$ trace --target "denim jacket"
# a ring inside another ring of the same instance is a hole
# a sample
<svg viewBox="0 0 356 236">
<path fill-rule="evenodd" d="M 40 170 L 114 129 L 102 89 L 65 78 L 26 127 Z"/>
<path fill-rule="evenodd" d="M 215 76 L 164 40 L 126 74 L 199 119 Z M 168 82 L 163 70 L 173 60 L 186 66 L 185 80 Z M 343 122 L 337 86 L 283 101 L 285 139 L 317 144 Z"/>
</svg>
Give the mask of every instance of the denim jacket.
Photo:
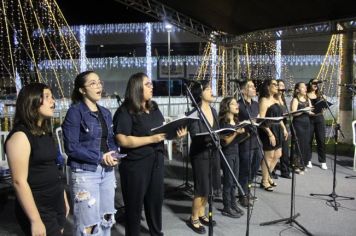
<svg viewBox="0 0 356 236">
<path fill-rule="evenodd" d="M 67 112 L 65 119 L 62 125 L 65 151 L 68 156 L 68 165 L 73 169 L 81 169 L 91 171 L 96 171 L 97 166 L 101 163 L 103 154 L 100 150 L 101 138 L 101 125 L 97 114 L 89 110 L 89 109 L 85 103 L 79 102 L 71 106 Z M 109 151 L 116 151 L 118 148 L 114 139 L 113 126 L 111 112 L 107 109 L 99 105 L 97 105 L 105 120 L 108 131 L 108 137 L 107 142 Z"/>
</svg>

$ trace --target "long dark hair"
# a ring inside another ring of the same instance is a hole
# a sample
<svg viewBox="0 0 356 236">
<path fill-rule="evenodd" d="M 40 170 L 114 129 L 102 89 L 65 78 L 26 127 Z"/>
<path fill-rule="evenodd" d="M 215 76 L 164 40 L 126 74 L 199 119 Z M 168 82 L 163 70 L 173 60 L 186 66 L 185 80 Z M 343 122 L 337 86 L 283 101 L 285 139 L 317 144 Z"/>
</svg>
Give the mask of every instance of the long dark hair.
<svg viewBox="0 0 356 236">
<path fill-rule="evenodd" d="M 144 98 L 143 91 L 143 83 L 144 77 L 148 77 L 145 73 L 141 72 L 134 74 L 130 76 L 126 89 L 125 94 L 125 99 L 122 105 L 126 107 L 130 113 L 135 114 L 141 114 L 146 109 L 150 110 L 154 110 L 158 108 L 157 104 L 151 100 L 147 101 L 145 105 L 147 107 L 142 107 L 142 102 Z"/>
<path fill-rule="evenodd" d="M 293 94 L 293 98 L 298 98 L 298 94 L 297 89 L 299 90 L 300 85 L 305 83 L 303 82 L 299 82 L 295 84 Z"/>
<path fill-rule="evenodd" d="M 222 122 L 227 123 L 228 123 L 229 125 L 230 121 L 227 115 L 230 111 L 230 104 L 234 98 L 235 97 L 224 97 L 220 103 L 220 106 L 218 118 L 220 123 Z M 236 114 L 235 113 L 233 119 L 236 124 L 238 121 L 238 115 Z"/>
<path fill-rule="evenodd" d="M 199 82 L 193 84 L 191 88 L 191 90 L 193 97 L 195 100 L 198 106 L 200 106 L 202 102 L 202 94 L 204 90 L 210 86 L 210 81 L 208 80 L 198 80 Z M 192 103 L 193 108 L 196 105 Z"/>
<path fill-rule="evenodd" d="M 271 94 L 269 92 L 269 87 L 272 83 L 272 81 L 277 81 L 274 79 L 267 79 L 266 81 L 265 79 L 259 90 L 259 99 L 260 101 L 263 97 L 267 98 L 271 96 Z"/>
<path fill-rule="evenodd" d="M 83 101 L 83 95 L 80 91 L 80 88 L 83 88 L 86 81 L 88 75 L 92 73 L 96 73 L 94 71 L 88 70 L 90 71 L 86 71 L 82 72 L 76 76 L 74 84 L 74 88 L 72 93 L 71 98 L 73 104 Z"/>
<path fill-rule="evenodd" d="M 18 95 L 16 103 L 16 107 L 14 121 L 14 125 L 24 125 L 34 135 L 43 135 L 43 133 L 50 133 L 51 129 L 50 128 L 50 119 L 45 119 L 40 127 L 37 123 L 40 118 L 39 109 L 43 102 L 43 93 L 45 88 L 51 90 L 50 87 L 45 84 L 41 83 L 30 83 L 22 88 Z"/>
<path fill-rule="evenodd" d="M 312 88 L 313 81 L 316 79 L 310 79 L 307 85 L 307 93 L 309 93 L 313 91 Z M 319 87 L 317 85 L 317 89 L 315 91 L 316 96 L 319 97 L 321 96 L 319 91 Z"/>
<path fill-rule="evenodd" d="M 285 81 L 283 80 L 277 80 L 278 87 L 279 87 L 279 83 L 283 83 L 285 86 Z M 283 94 L 282 92 L 281 96 L 283 103 L 286 101 L 285 98 L 284 92 Z M 278 94 L 276 94 L 276 95 L 278 99 Z M 284 105 L 286 105 L 285 103 Z"/>
</svg>

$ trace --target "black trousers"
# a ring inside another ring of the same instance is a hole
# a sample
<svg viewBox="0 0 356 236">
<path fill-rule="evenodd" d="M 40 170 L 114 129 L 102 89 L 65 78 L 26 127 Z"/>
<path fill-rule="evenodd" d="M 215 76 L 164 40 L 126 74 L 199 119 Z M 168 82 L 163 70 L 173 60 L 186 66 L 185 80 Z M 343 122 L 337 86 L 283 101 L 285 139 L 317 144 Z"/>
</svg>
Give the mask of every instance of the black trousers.
<svg viewBox="0 0 356 236">
<path fill-rule="evenodd" d="M 220 160 L 224 163 L 222 163 L 223 175 L 223 202 L 224 208 L 231 208 L 232 204 L 235 204 L 235 193 L 236 185 L 232 176 L 224 160 Z M 238 179 L 239 173 L 239 157 L 238 153 L 234 154 L 227 154 L 225 155 L 226 159 L 236 178 Z"/>
<path fill-rule="evenodd" d="M 248 185 L 254 178 L 255 177 L 260 166 L 260 163 L 263 157 L 261 152 L 258 147 L 250 150 L 243 150 L 239 149 L 239 158 L 240 162 L 239 167 L 239 176 L 238 180 L 242 188 L 245 192 L 246 195 L 248 190 Z M 239 195 L 241 196 L 242 194 L 239 189 Z"/>
<path fill-rule="evenodd" d="M 310 118 L 310 148 L 312 148 L 312 143 L 315 135 L 315 137 L 317 145 L 318 161 L 321 163 L 325 163 L 326 162 L 325 145 L 325 132 L 326 134 L 325 127 L 325 122 L 324 117 L 323 115 L 319 115 Z M 311 160 L 311 155 L 310 158 Z"/>
<path fill-rule="evenodd" d="M 310 134 L 310 123 L 309 119 L 305 119 L 301 120 L 297 119 L 294 119 L 293 122 L 296 134 L 291 134 L 297 137 L 300 149 L 300 154 L 298 148 L 296 141 L 295 143 L 294 141 L 294 155 L 300 158 L 301 163 L 300 164 L 305 167 L 311 159 L 310 138 L 311 137 L 307 134 Z M 292 137 L 294 140 L 295 141 L 295 137 Z"/>
<path fill-rule="evenodd" d="M 155 155 L 149 156 L 139 160 L 129 160 L 129 158 L 124 159 L 120 165 L 119 169 L 121 180 L 123 198 L 125 206 L 125 215 L 126 219 L 125 230 L 125 235 L 130 236 L 136 236 L 140 235 L 140 222 L 142 210 L 142 206 L 144 205 L 146 219 L 149 227 L 150 235 L 163 235 L 162 230 L 162 210 L 164 190 L 163 182 L 164 172 L 164 158 L 162 153 L 158 152 Z"/>
<path fill-rule="evenodd" d="M 288 140 L 284 140 L 283 138 L 282 145 L 282 155 L 280 159 L 280 169 L 281 175 L 286 175 L 287 177 L 290 173 L 290 156 L 289 151 Z"/>
</svg>

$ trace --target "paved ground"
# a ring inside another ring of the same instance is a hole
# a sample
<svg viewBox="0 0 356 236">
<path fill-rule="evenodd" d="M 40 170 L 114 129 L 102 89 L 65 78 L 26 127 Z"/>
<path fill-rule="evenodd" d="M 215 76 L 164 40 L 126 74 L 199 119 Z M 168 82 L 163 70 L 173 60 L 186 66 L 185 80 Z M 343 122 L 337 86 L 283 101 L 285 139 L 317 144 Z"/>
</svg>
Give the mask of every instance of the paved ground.
<svg viewBox="0 0 356 236">
<path fill-rule="evenodd" d="M 294 210 L 301 215 L 295 219 L 314 235 L 327 236 L 340 236 L 344 235 L 351 236 L 356 235 L 356 200 L 343 200 L 337 198 L 338 206 L 338 212 L 325 200 L 331 197 L 311 197 L 309 193 L 323 193 L 328 194 L 332 193 L 333 173 L 331 168 L 333 163 L 331 155 L 327 157 L 328 171 L 321 170 L 313 154 L 314 167 L 303 175 L 296 175 L 296 193 Z M 258 188 L 252 188 L 258 198 L 253 207 L 249 229 L 249 235 L 303 235 L 299 228 L 282 223 L 269 226 L 260 226 L 260 223 L 290 216 L 291 180 L 278 178 L 278 186 L 274 192 L 270 193 Z M 163 214 L 163 226 L 165 235 L 183 236 L 196 235 L 185 223 L 189 216 L 191 207 L 191 194 L 175 188 L 184 182 L 183 181 L 185 170 L 179 155 L 175 155 L 174 161 L 166 161 L 166 174 L 165 183 L 167 192 L 164 203 Z M 214 229 L 214 234 L 219 236 L 246 235 L 246 215 L 239 219 L 232 219 L 222 216 L 220 212 L 222 205 L 220 198 L 215 200 L 213 210 L 217 225 Z M 346 175 L 356 175 L 351 169 L 352 159 L 347 157 L 338 157 L 336 175 L 337 181 L 336 194 L 356 197 L 356 179 L 345 179 Z M 6 202 L 2 201 L 0 209 L 0 235 L 21 235 L 13 215 L 13 197 L 11 193 Z M 117 216 L 119 222 L 112 228 L 112 235 L 124 235 L 124 230 L 120 209 Z M 65 230 L 65 235 L 71 235 L 72 217 L 69 217 Z M 143 216 L 142 225 L 142 235 L 149 235 L 147 226 Z M 120 193 L 118 188 L 117 204 L 118 208 L 121 202 Z"/>
</svg>

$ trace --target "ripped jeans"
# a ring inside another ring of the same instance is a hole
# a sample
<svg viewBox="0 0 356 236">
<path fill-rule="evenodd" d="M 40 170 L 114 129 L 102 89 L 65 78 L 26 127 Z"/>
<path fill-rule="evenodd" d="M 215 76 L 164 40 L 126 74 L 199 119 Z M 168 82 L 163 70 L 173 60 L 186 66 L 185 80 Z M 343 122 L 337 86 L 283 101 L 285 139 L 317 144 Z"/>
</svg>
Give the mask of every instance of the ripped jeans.
<svg viewBox="0 0 356 236">
<path fill-rule="evenodd" d="M 111 228 L 115 221 L 115 215 L 116 211 L 114 205 L 114 200 L 116 184 L 116 180 L 114 170 L 112 167 L 104 167 L 99 164 L 95 172 L 78 169 L 72 170 L 70 180 L 71 196 L 73 204 L 74 235 L 79 236 L 89 235 L 102 236 L 109 236 L 111 233 Z M 87 233 L 86 228 L 92 228 L 91 232 Z"/>
</svg>

